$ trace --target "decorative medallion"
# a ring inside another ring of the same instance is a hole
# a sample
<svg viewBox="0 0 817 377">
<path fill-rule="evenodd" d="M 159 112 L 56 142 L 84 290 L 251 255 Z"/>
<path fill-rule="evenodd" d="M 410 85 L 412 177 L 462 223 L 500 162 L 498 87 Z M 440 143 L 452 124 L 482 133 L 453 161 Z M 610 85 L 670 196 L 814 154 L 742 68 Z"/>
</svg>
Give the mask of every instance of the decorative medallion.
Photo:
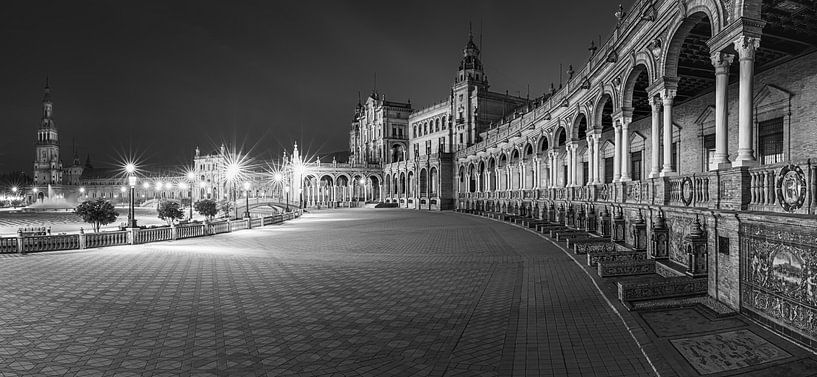
<svg viewBox="0 0 817 377">
<path fill-rule="evenodd" d="M 806 194 L 806 183 L 804 174 L 801 168 L 796 165 L 788 165 L 783 167 L 778 175 L 776 186 L 777 199 L 783 209 L 788 212 L 792 212 L 802 207 Z"/>
<path fill-rule="evenodd" d="M 692 181 L 689 177 L 685 177 L 681 183 L 680 191 L 681 199 L 686 207 L 691 204 L 693 197 L 693 186 Z"/>
</svg>

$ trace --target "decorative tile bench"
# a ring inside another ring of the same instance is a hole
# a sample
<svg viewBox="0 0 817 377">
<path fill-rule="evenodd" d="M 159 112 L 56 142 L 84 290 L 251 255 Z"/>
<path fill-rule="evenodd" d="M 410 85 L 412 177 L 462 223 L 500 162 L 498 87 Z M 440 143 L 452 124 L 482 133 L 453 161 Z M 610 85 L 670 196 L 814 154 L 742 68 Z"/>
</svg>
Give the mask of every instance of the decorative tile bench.
<svg viewBox="0 0 817 377">
<path fill-rule="evenodd" d="M 599 263 L 605 263 L 622 262 L 640 260 L 646 260 L 646 252 L 626 251 L 619 251 L 612 249 L 613 250 L 597 252 L 597 251 L 587 253 L 587 265 L 592 267 L 597 265 Z"/>
<path fill-rule="evenodd" d="M 568 228 L 563 225 L 554 223 L 544 223 L 546 224 L 541 224 L 537 225 L 536 229 L 537 231 L 545 234 L 549 234 L 550 230 L 555 229 L 561 230 L 565 230 Z"/>
<path fill-rule="evenodd" d="M 700 296 L 707 294 L 707 278 L 673 277 L 659 280 L 646 281 L 642 282 L 637 281 L 617 282 L 619 300 L 626 305 L 627 302 L 636 301 L 680 297 Z"/>
<path fill-rule="evenodd" d="M 580 255 L 584 254 L 604 252 L 606 253 L 620 251 L 624 252 L 633 250 L 605 239 L 601 239 L 604 241 L 593 241 L 581 242 L 573 241 L 573 252 Z"/>
<path fill-rule="evenodd" d="M 572 249 L 576 244 L 585 243 L 599 243 L 610 242 L 609 238 L 603 238 L 599 237 L 589 234 L 585 235 L 587 236 L 581 237 L 574 237 L 566 239 L 567 248 Z"/>
<path fill-rule="evenodd" d="M 650 274 L 655 273 L 656 264 L 654 260 L 644 259 L 633 260 L 610 262 L 597 262 L 597 272 L 600 277 L 627 276 Z"/>
<path fill-rule="evenodd" d="M 553 231 L 549 232 L 556 241 L 564 241 L 571 238 L 587 237 L 587 232 L 582 230 L 578 230 L 568 229 L 570 230 Z"/>
</svg>

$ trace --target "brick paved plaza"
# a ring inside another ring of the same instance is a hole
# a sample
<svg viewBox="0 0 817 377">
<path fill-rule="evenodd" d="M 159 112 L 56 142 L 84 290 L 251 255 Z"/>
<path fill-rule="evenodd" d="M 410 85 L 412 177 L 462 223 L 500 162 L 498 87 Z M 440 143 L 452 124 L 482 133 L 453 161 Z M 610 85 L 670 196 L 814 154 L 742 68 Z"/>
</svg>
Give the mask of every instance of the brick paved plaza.
<svg viewBox="0 0 817 377">
<path fill-rule="evenodd" d="M 0 275 L 5 289 L 0 294 L 0 375 L 306 375 L 369 376 L 401 375 L 438 376 L 549 375 L 632 376 L 657 374 L 635 339 L 641 343 L 661 375 L 693 375 L 693 371 L 662 337 L 685 333 L 675 325 L 686 320 L 708 324 L 694 313 L 667 312 L 653 320 L 637 316 L 601 295 L 592 280 L 572 258 L 546 240 L 527 230 L 470 215 L 393 210 L 358 209 L 315 212 L 286 224 L 199 239 L 81 251 L 0 257 Z M 773 339 L 779 347 L 769 360 L 799 362 L 790 372 L 796 375 L 815 366 L 795 347 Z M 746 330 L 748 323 L 732 317 L 731 327 Z M 728 327 L 714 321 L 711 330 Z M 771 375 L 756 368 L 753 375 Z M 751 328 L 767 339 L 769 334 Z"/>
</svg>

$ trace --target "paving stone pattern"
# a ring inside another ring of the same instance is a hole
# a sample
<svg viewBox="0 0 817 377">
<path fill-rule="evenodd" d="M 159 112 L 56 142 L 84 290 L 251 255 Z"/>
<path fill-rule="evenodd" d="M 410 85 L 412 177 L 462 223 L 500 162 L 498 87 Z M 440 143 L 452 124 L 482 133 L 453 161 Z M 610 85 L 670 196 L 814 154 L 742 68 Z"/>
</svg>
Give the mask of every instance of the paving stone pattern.
<svg viewBox="0 0 817 377">
<path fill-rule="evenodd" d="M 322 210 L 281 225 L 198 239 L 80 251 L 1 257 L 0 268 L 4 288 L 0 293 L 0 375 L 137 376 L 167 375 L 330 376 L 546 376 L 550 375 L 621 376 L 655 375 L 652 368 L 623 324 L 583 272 L 567 255 L 528 231 L 490 220 L 451 213 L 425 213 L 395 209 Z"/>
</svg>

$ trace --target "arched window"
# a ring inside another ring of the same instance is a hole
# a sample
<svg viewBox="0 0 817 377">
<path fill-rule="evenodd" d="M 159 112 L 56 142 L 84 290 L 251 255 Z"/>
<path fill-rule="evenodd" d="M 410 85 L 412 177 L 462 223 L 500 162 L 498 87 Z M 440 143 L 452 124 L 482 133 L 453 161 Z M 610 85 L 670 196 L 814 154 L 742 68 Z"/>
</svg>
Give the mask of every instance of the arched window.
<svg viewBox="0 0 817 377">
<path fill-rule="evenodd" d="M 435 129 L 435 133 L 436 132 L 440 131 L 440 119 L 438 118 L 435 123 L 436 123 Z"/>
</svg>

